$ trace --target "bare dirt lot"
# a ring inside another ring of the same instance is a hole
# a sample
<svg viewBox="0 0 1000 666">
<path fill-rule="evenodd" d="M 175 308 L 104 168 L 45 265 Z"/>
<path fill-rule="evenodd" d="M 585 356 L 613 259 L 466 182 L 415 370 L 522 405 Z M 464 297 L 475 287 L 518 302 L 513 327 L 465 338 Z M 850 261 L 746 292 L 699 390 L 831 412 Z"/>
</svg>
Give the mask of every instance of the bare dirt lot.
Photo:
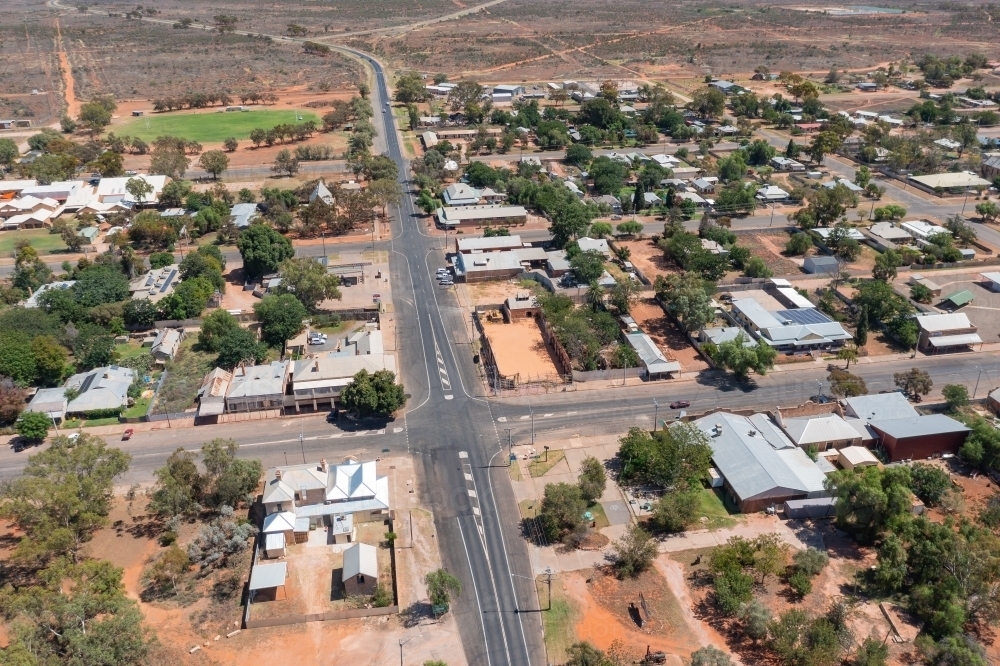
<svg viewBox="0 0 1000 666">
<path fill-rule="evenodd" d="M 649 299 L 638 302 L 631 310 L 631 315 L 635 320 L 640 329 L 649 335 L 669 359 L 677 361 L 681 364 L 682 372 L 698 372 L 710 368 L 679 329 L 667 318 L 662 309 L 656 301 Z"/>
<path fill-rule="evenodd" d="M 509 324 L 486 323 L 485 329 L 496 359 L 500 373 L 509 377 L 519 375 L 522 382 L 531 378 L 557 375 L 558 371 L 553 357 L 542 337 L 541 331 L 533 318 Z"/>
<path fill-rule="evenodd" d="M 789 258 L 782 254 L 789 237 L 787 233 L 779 231 L 777 232 L 763 232 L 741 233 L 737 235 L 738 243 L 749 248 L 754 256 L 761 257 L 776 276 L 787 275 L 795 275 L 801 273 L 801 259 L 797 262 L 793 259 Z"/>
<path fill-rule="evenodd" d="M 617 247 L 629 249 L 630 253 L 629 261 L 637 268 L 651 281 L 655 280 L 656 276 L 678 272 L 675 266 L 666 261 L 662 250 L 651 240 L 614 241 Z"/>
</svg>

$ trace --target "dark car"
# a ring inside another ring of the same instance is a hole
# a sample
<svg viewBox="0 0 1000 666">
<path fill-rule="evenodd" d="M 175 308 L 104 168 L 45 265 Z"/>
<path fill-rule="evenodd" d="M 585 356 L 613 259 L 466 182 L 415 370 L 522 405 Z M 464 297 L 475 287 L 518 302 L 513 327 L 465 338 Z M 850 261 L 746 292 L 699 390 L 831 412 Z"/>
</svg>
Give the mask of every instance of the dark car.
<svg viewBox="0 0 1000 666">
<path fill-rule="evenodd" d="M 681 409 L 690 407 L 690 401 L 684 400 L 679 400 L 671 403 L 670 405 L 670 409 Z"/>
</svg>

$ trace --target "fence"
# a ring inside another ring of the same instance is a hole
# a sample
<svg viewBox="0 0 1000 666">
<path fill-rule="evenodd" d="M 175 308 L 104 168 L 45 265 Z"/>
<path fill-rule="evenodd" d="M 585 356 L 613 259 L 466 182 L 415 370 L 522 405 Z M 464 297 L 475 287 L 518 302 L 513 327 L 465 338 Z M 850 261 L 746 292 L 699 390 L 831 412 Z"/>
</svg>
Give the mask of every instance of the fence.
<svg viewBox="0 0 1000 666">
<path fill-rule="evenodd" d="M 572 370 L 572 378 L 574 382 L 600 381 L 617 380 L 624 380 L 628 378 L 640 378 L 645 377 L 646 373 L 645 369 L 641 367 L 633 367 L 624 369 L 612 369 L 588 371 Z"/>
<path fill-rule="evenodd" d="M 667 307 L 660 294 L 656 294 L 655 299 L 660 306 L 666 316 L 685 336 L 692 346 L 713 370 L 719 368 L 712 357 L 702 349 L 702 343 L 698 340 L 682 326 L 680 321 L 676 317 Z M 725 309 L 721 310 L 726 317 L 730 317 L 729 313 Z"/>
</svg>

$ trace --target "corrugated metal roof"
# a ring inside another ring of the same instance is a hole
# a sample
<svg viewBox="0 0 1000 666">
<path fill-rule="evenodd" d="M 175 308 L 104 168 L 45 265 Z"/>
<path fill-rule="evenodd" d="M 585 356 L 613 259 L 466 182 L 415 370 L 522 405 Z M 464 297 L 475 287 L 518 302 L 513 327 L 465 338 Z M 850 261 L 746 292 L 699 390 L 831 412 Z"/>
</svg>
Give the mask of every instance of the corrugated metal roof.
<svg viewBox="0 0 1000 666">
<path fill-rule="evenodd" d="M 856 430 L 847 423 L 837 414 L 830 414 L 825 416 L 800 418 L 790 418 L 783 421 L 785 430 L 794 442 L 800 446 L 812 444 L 854 439 L 859 436 Z"/>
<path fill-rule="evenodd" d="M 953 346 L 981 344 L 983 341 L 979 335 L 974 332 L 969 334 L 962 334 L 947 336 L 939 336 L 927 338 L 930 345 L 937 348 Z"/>
<path fill-rule="evenodd" d="M 961 290 L 946 297 L 944 300 L 952 303 L 956 308 L 969 303 L 974 299 L 974 294 L 969 290 Z"/>
<path fill-rule="evenodd" d="M 970 432 L 970 428 L 959 422 L 942 414 L 932 414 L 913 417 L 876 421 L 870 423 L 871 427 L 879 432 L 897 439 L 951 433 Z"/>
<path fill-rule="evenodd" d="M 250 577 L 249 590 L 252 591 L 272 588 L 284 585 L 287 574 L 287 562 L 280 562 L 271 564 L 258 564 L 254 567 Z"/>
<path fill-rule="evenodd" d="M 285 536 L 283 532 L 278 532 L 276 533 L 271 533 L 266 535 L 265 540 L 265 549 L 269 551 L 272 550 L 285 549 Z"/>
<path fill-rule="evenodd" d="M 914 317 L 919 327 L 923 330 L 931 333 L 973 328 L 968 316 L 964 313 L 948 313 L 944 314 L 933 314 L 919 315 Z"/>
<path fill-rule="evenodd" d="M 277 532 L 283 532 L 294 529 L 296 515 L 289 510 L 284 512 L 274 513 L 266 516 L 263 522 L 263 532 L 266 534 Z"/>
<path fill-rule="evenodd" d="M 903 394 L 896 392 L 887 393 L 853 397 L 843 399 L 850 413 L 862 420 L 869 422 L 877 420 L 886 420 L 913 417 L 919 415 Z"/>
<path fill-rule="evenodd" d="M 358 575 L 363 575 L 378 578 L 377 550 L 374 546 L 363 543 L 356 543 L 344 551 L 343 558 L 343 569 L 342 580 L 345 581 Z"/>
</svg>

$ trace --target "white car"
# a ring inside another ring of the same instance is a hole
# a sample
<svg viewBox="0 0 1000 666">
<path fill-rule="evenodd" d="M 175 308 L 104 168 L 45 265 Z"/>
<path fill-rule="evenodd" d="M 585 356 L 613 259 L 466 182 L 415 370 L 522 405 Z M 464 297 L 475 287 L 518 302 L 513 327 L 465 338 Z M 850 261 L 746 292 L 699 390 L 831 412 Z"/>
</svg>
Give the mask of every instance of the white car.
<svg viewBox="0 0 1000 666">
<path fill-rule="evenodd" d="M 440 286 L 453 286 L 454 284 L 455 283 L 451 280 L 443 280 L 440 282 Z"/>
</svg>

